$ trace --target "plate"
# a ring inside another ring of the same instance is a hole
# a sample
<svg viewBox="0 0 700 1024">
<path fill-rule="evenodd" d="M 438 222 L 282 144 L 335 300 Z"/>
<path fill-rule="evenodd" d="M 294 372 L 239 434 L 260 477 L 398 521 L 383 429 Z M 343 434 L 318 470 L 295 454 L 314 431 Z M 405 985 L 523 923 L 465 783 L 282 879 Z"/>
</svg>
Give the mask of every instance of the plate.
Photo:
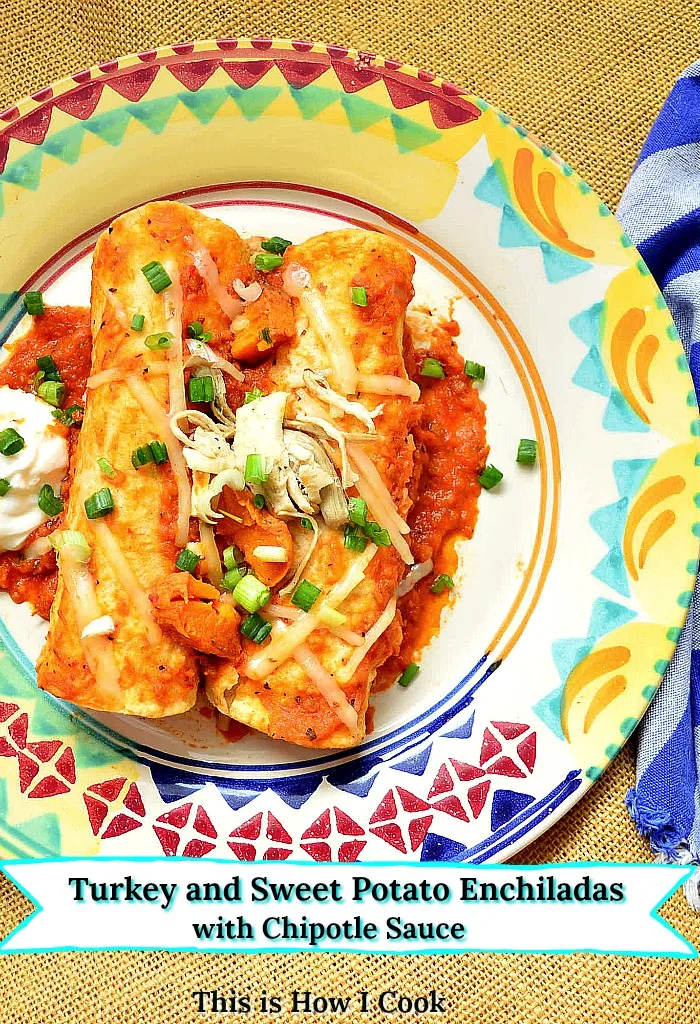
<svg viewBox="0 0 700 1024">
<path fill-rule="evenodd" d="M 36 691 L 33 664 L 46 627 L 24 607 L 2 598 L 0 673 L 0 849 L 5 856 L 126 855 L 336 860 L 404 859 L 493 861 L 511 856 L 565 812 L 600 775 L 639 721 L 673 653 L 694 588 L 700 530 L 700 419 L 689 370 L 672 319 L 643 261 L 609 211 L 574 170 L 494 107 L 422 70 L 342 47 L 262 38 L 188 43 L 106 62 L 42 90 L 0 115 L 0 299 L 2 340 L 18 327 L 21 292 L 38 287 L 53 301 L 86 303 L 91 248 L 102 226 L 122 211 L 154 198 L 177 198 L 222 217 L 242 232 L 280 234 L 295 240 L 348 222 L 397 235 L 416 256 L 418 289 L 460 320 L 462 353 L 488 366 L 483 391 L 492 461 L 506 473 L 499 489 L 482 493 L 476 537 L 462 547 L 458 594 L 413 686 L 377 696 L 374 731 L 353 751 L 308 751 L 249 735 L 232 744 L 198 708 L 183 718 L 149 721 L 85 712 Z M 536 437 L 540 461 L 532 471 L 514 464 L 520 437 Z"/>
</svg>

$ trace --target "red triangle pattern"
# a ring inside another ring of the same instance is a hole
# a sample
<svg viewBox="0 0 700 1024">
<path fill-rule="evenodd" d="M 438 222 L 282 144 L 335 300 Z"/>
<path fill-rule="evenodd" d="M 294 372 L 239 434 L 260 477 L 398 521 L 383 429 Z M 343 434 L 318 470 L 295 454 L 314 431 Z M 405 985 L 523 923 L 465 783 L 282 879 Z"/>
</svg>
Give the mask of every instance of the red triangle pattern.
<svg viewBox="0 0 700 1024">
<path fill-rule="evenodd" d="M 443 764 L 436 775 L 428 795 L 428 801 L 439 795 L 451 791 L 454 787 L 454 782 L 449 772 L 447 765 Z"/>
<path fill-rule="evenodd" d="M 166 856 L 176 856 L 180 839 L 179 833 L 166 829 L 157 826 L 153 826 L 154 831 Z"/>
<path fill-rule="evenodd" d="M 232 831 L 230 834 L 230 839 L 238 838 L 250 840 L 256 840 L 260 837 L 262 822 L 262 813 L 259 813 Z M 233 849 L 232 843 L 228 845 Z"/>
<path fill-rule="evenodd" d="M 84 792 L 83 798 L 87 811 L 90 825 L 93 835 L 97 836 L 108 813 L 108 808 L 103 802 Z"/>
<path fill-rule="evenodd" d="M 40 145 L 45 139 L 51 120 L 52 108 L 50 104 L 45 104 L 13 123 L 12 127 L 7 130 L 8 135 L 27 144 Z"/>
<path fill-rule="evenodd" d="M 140 827 L 143 823 L 133 818 L 119 812 L 112 820 L 102 836 L 103 839 L 114 838 L 123 835 Z"/>
<path fill-rule="evenodd" d="M 364 835 L 365 831 L 357 822 L 339 808 L 334 806 L 337 831 L 343 835 L 359 836 Z"/>
<path fill-rule="evenodd" d="M 433 804 L 433 808 L 444 812 L 452 816 L 465 821 L 469 820 L 468 816 L 460 800 L 456 796 L 452 795 L 438 801 Z"/>
<path fill-rule="evenodd" d="M 13 757 L 17 756 L 17 751 L 9 742 L 5 737 L 0 737 L 0 757 Z"/>
<path fill-rule="evenodd" d="M 27 790 L 40 770 L 38 764 L 32 759 L 20 751 L 18 754 L 20 792 L 23 793 Z"/>
<path fill-rule="evenodd" d="M 526 778 L 525 774 L 515 763 L 510 757 L 503 756 L 488 767 L 489 774 L 494 774 L 514 778 Z"/>
<path fill-rule="evenodd" d="M 270 841 L 278 843 L 292 843 L 292 839 L 290 835 L 275 816 L 268 812 L 268 820 L 266 832 L 266 836 Z"/>
<path fill-rule="evenodd" d="M 189 819 L 193 804 L 190 802 L 163 814 L 157 818 L 157 821 L 165 823 L 179 829 L 184 827 Z"/>
<path fill-rule="evenodd" d="M 95 784 L 88 787 L 89 791 L 94 793 L 110 802 L 116 800 L 120 793 L 127 778 L 121 777 L 101 783 Z"/>
<path fill-rule="evenodd" d="M 262 79 L 274 65 L 273 61 L 248 61 L 244 63 L 234 62 L 224 62 L 222 65 L 223 69 L 236 84 L 245 89 L 250 88 Z"/>
<path fill-rule="evenodd" d="M 430 97 L 429 103 L 433 121 L 438 129 L 447 129 L 471 122 L 480 116 L 480 112 L 477 107 L 472 104 L 464 102 L 457 104 L 436 95 Z"/>
<path fill-rule="evenodd" d="M 330 810 L 326 809 L 302 834 L 302 839 L 315 839 L 328 838 L 331 833 L 331 825 Z"/>
<path fill-rule="evenodd" d="M 356 93 L 380 80 L 382 76 L 378 71 L 368 69 L 358 68 L 354 62 L 346 63 L 339 61 L 333 61 L 332 66 L 345 92 L 350 93 Z"/>
<path fill-rule="evenodd" d="M 370 831 L 396 849 L 403 853 L 407 853 L 405 842 L 400 827 L 395 823 L 380 825 L 370 829 Z"/>
<path fill-rule="evenodd" d="M 450 760 L 460 781 L 470 782 L 477 778 L 483 777 L 485 774 L 484 770 L 475 766 L 463 763 L 454 759 Z"/>
<path fill-rule="evenodd" d="M 315 861 L 322 862 L 328 862 L 332 860 L 332 853 L 329 844 L 321 842 L 314 842 L 316 843 L 301 844 L 301 848 L 311 856 Z"/>
<path fill-rule="evenodd" d="M 193 839 L 188 842 L 183 851 L 183 857 L 200 858 L 215 849 L 215 844 L 207 842 L 203 840 Z"/>
<path fill-rule="evenodd" d="M 366 845 L 366 841 L 355 840 L 347 842 L 341 844 L 338 851 L 338 861 L 346 863 L 355 862 Z"/>
<path fill-rule="evenodd" d="M 65 113 L 82 120 L 86 120 L 94 113 L 105 85 L 100 80 L 88 84 L 84 88 L 67 93 L 54 101 L 56 107 Z"/>
<path fill-rule="evenodd" d="M 399 796 L 401 804 L 404 810 L 410 813 L 420 811 L 429 810 L 430 806 L 426 801 L 419 797 L 402 788 L 397 786 L 397 792 Z"/>
<path fill-rule="evenodd" d="M 536 733 L 533 732 L 518 744 L 517 749 L 518 754 L 529 773 L 533 772 L 536 760 Z"/>
<path fill-rule="evenodd" d="M 485 805 L 490 787 L 490 781 L 485 781 L 472 787 L 467 793 L 467 797 L 472 813 L 474 820 L 478 818 Z"/>
<path fill-rule="evenodd" d="M 397 808 L 393 793 L 390 789 L 376 809 L 370 818 L 370 824 L 395 818 L 397 813 Z"/>
<path fill-rule="evenodd" d="M 0 723 L 4 723 L 6 721 L 19 710 L 19 706 L 15 704 L 0 702 Z"/>
<path fill-rule="evenodd" d="M 124 801 L 124 807 L 143 818 L 145 815 L 145 807 L 138 788 L 134 782 L 130 786 Z"/>
<path fill-rule="evenodd" d="M 509 740 L 514 739 L 528 731 L 529 727 L 528 725 L 520 723 L 492 721 L 492 725 L 504 738 Z"/>
<path fill-rule="evenodd" d="M 27 744 L 27 751 L 35 756 L 41 763 L 48 763 L 60 748 L 63 742 L 59 740 L 46 740 Z"/>
<path fill-rule="evenodd" d="M 425 100 L 425 93 L 423 89 L 410 85 L 392 78 L 387 77 L 385 80 L 385 85 L 392 103 L 396 109 L 404 109 L 408 107 L 413 106 Z"/>
<path fill-rule="evenodd" d="M 131 102 L 136 102 L 145 96 L 152 85 L 159 72 L 158 66 L 144 66 L 131 71 L 127 74 L 118 76 L 109 80 L 107 84 L 115 92 Z"/>
<path fill-rule="evenodd" d="M 483 766 L 486 762 L 500 753 L 502 749 L 502 745 L 487 727 L 484 731 L 480 757 L 480 765 Z"/>
<path fill-rule="evenodd" d="M 181 64 L 167 64 L 168 71 L 190 92 L 198 91 L 208 81 L 220 65 L 220 60 L 204 60 L 200 61 L 188 61 Z"/>
<path fill-rule="evenodd" d="M 293 851 L 284 849 L 277 847 L 271 847 L 266 850 L 263 856 L 262 860 L 286 860 L 292 855 Z"/>
<path fill-rule="evenodd" d="M 327 70 L 327 66 L 321 63 L 313 61 L 303 61 L 281 60 L 277 62 L 277 66 L 287 82 L 294 88 L 300 89 L 310 84 L 320 77 Z"/>
<path fill-rule="evenodd" d="M 65 780 L 71 784 L 75 784 L 76 780 L 76 768 L 74 755 L 71 747 L 67 747 L 55 763 L 55 769 Z"/>
<path fill-rule="evenodd" d="M 17 747 L 24 748 L 26 744 L 28 729 L 28 715 L 24 712 L 10 724 L 7 731 Z"/>
<path fill-rule="evenodd" d="M 432 815 L 411 821 L 408 827 L 408 831 L 411 848 L 414 852 L 422 843 L 428 831 L 433 819 Z"/>
<path fill-rule="evenodd" d="M 32 791 L 28 793 L 28 799 L 45 798 L 60 795 L 70 792 L 70 787 L 54 776 L 46 776 L 38 782 Z"/>
<path fill-rule="evenodd" d="M 200 834 L 208 837 L 216 839 L 218 834 L 207 812 L 202 806 L 198 806 L 195 816 L 194 826 L 194 830 Z"/>
<path fill-rule="evenodd" d="M 228 844 L 229 847 L 237 858 L 242 861 L 253 861 L 255 858 L 255 847 L 252 845 L 247 843 L 233 842 L 229 841 Z"/>
</svg>

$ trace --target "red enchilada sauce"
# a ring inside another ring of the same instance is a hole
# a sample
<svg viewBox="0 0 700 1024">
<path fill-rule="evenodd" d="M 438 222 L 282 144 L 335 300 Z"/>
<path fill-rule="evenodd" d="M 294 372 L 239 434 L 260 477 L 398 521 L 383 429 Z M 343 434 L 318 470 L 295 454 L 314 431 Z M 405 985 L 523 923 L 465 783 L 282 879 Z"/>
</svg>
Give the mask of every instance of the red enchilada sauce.
<svg viewBox="0 0 700 1024">
<path fill-rule="evenodd" d="M 44 314 L 33 318 L 29 331 L 12 346 L 12 354 L 0 367 L 0 386 L 31 392 L 37 368 L 37 356 L 52 355 L 66 387 L 65 409 L 74 404 L 82 405 L 86 379 L 89 375 L 92 349 L 89 309 L 81 307 L 46 307 Z M 56 560 L 52 550 L 36 558 L 25 558 L 22 551 L 0 552 L 0 589 L 5 590 L 17 604 L 28 600 L 41 616 L 48 619 L 57 581 Z M 53 532 L 60 524 L 60 515 L 35 528 L 24 546 L 25 551 L 35 541 Z M 72 458 L 79 431 L 75 427 L 66 428 L 58 424 L 56 429 L 65 431 L 69 447 L 69 458 Z M 64 483 L 64 500 L 67 489 Z"/>
</svg>

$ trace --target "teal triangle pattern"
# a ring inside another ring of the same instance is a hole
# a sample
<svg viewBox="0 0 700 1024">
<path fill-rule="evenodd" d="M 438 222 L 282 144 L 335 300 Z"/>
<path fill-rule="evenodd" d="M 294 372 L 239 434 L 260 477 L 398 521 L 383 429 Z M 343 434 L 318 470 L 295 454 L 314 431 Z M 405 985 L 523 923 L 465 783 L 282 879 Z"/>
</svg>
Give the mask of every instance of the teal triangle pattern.
<svg viewBox="0 0 700 1024">
<path fill-rule="evenodd" d="M 554 662 L 562 683 L 565 683 L 574 666 L 580 662 L 590 651 L 594 645 L 594 638 L 588 637 L 586 638 L 575 638 L 556 641 L 552 644 L 552 654 Z"/>
<path fill-rule="evenodd" d="M 354 94 L 343 94 L 340 99 L 341 104 L 352 132 L 357 133 L 364 131 L 388 117 L 390 111 L 381 105 Z M 325 92 L 330 90 L 322 90 Z"/>
<path fill-rule="evenodd" d="M 85 128 L 111 146 L 116 147 L 120 145 L 130 121 L 128 109 L 121 108 L 91 117 L 85 123 Z"/>
<path fill-rule="evenodd" d="M 43 155 L 41 149 L 37 147 L 29 151 L 6 168 L 1 180 L 32 191 L 37 190 L 40 180 Z"/>
<path fill-rule="evenodd" d="M 644 433 L 649 431 L 649 425 L 642 421 L 631 408 L 622 394 L 618 389 L 612 389 L 603 417 L 603 428 L 611 432 L 631 432 Z"/>
<path fill-rule="evenodd" d="M 255 89 L 246 90 L 236 85 L 227 85 L 226 90 L 236 103 L 245 119 L 251 121 L 257 120 L 271 104 L 281 94 L 281 88 L 257 85 Z"/>
<path fill-rule="evenodd" d="M 597 509 L 589 516 L 589 522 L 592 528 L 603 541 L 610 546 L 619 544 L 622 540 L 629 501 L 626 496 L 614 503 Z"/>
<path fill-rule="evenodd" d="M 630 597 L 630 589 L 623 555 L 619 545 L 614 545 L 592 571 L 592 575 L 624 597 Z"/>
<path fill-rule="evenodd" d="M 543 723 L 562 741 L 565 739 L 561 725 L 561 699 L 564 688 L 564 684 L 552 691 L 533 706 L 533 710 Z"/>
<path fill-rule="evenodd" d="M 228 94 L 224 88 L 210 88 L 194 92 L 180 93 L 180 102 L 193 114 L 202 125 L 207 125 L 216 115 L 223 104 L 228 98 Z"/>
<path fill-rule="evenodd" d="M 22 823 L 22 832 L 28 839 L 41 847 L 45 856 L 55 856 L 61 854 L 61 833 L 60 826 L 56 813 L 47 813 Z"/>
<path fill-rule="evenodd" d="M 502 210 L 499 238 L 499 246 L 506 248 L 533 247 L 539 245 L 539 238 L 535 233 L 520 216 L 513 207 L 505 203 Z"/>
<path fill-rule="evenodd" d="M 399 152 L 406 153 L 414 151 L 439 140 L 441 136 L 439 131 L 416 123 L 395 113 L 391 113 L 390 118 L 394 131 Z"/>
<path fill-rule="evenodd" d="M 572 379 L 573 383 L 582 388 L 607 397 L 611 394 L 612 389 L 604 368 L 599 350 L 596 346 L 592 346 L 577 369 Z"/>
<path fill-rule="evenodd" d="M 62 130 L 47 138 L 41 147 L 45 152 L 70 165 L 76 164 L 80 157 L 83 141 L 85 137 L 85 127 L 81 122 Z"/>
<path fill-rule="evenodd" d="M 178 103 L 178 96 L 172 96 L 148 101 L 144 101 L 127 105 L 126 110 L 154 134 L 161 134 L 166 127 Z"/>
<path fill-rule="evenodd" d="M 312 120 L 324 110 L 340 98 L 337 91 L 319 86 L 309 85 L 303 88 L 290 87 L 289 91 L 292 98 L 295 102 L 304 120 Z"/>
<path fill-rule="evenodd" d="M 540 246 L 543 257 L 545 275 L 550 283 L 557 284 L 583 273 L 591 269 L 591 263 L 564 252 L 547 241 L 541 241 Z"/>
<path fill-rule="evenodd" d="M 118 756 L 112 746 L 91 735 L 85 731 L 81 731 L 80 741 L 73 747 L 77 768 L 97 768 L 113 764 Z"/>
<path fill-rule="evenodd" d="M 498 167 L 499 161 L 495 162 L 486 171 L 474 189 L 474 194 L 476 198 L 488 204 L 501 209 L 505 204 L 509 202 L 509 197 L 503 185 Z"/>
<path fill-rule="evenodd" d="M 598 302 L 572 317 L 569 322 L 570 328 L 579 339 L 590 348 L 594 347 L 599 348 L 602 335 L 605 309 L 605 302 Z"/>
<path fill-rule="evenodd" d="M 625 459 L 613 461 L 613 473 L 618 491 L 621 497 L 631 498 L 639 489 L 656 461 L 652 459 Z"/>
<path fill-rule="evenodd" d="M 597 598 L 593 606 L 589 626 L 589 636 L 595 640 L 627 623 L 636 617 L 636 612 L 618 603 L 602 598 Z"/>
<path fill-rule="evenodd" d="M 38 737 L 46 738 L 53 737 L 65 737 L 74 730 L 75 726 L 66 713 L 55 706 L 47 696 L 40 695 L 36 703 L 31 722 L 32 734 Z"/>
</svg>

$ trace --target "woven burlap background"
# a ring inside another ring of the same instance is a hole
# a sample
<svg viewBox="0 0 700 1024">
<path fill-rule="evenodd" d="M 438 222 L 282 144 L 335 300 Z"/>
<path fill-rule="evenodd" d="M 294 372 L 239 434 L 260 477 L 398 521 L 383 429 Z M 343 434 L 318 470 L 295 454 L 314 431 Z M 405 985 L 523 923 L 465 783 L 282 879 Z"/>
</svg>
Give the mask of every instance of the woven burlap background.
<svg viewBox="0 0 700 1024">
<path fill-rule="evenodd" d="M 700 54 L 700 18 L 697 0 L 462 0 L 289 0 L 284 4 L 260 0 L 148 0 L 1 0 L 0 107 L 86 65 L 138 49 L 200 37 L 275 34 L 342 43 L 410 61 L 459 82 L 508 111 L 571 162 L 609 204 L 615 205 L 647 131 L 675 77 Z M 0 957 L 0 1024 L 188 1024 L 202 1019 L 251 1020 L 197 1015 L 191 991 L 218 988 L 221 992 L 313 990 L 318 994 L 394 988 L 412 995 L 437 987 L 447 998 L 450 1024 L 696 1024 L 700 1019 L 700 968 L 696 962 L 575 955 L 564 957 L 471 955 L 439 958 L 300 955 L 280 957 L 123 953 Z M 519 857 L 524 862 L 600 859 L 627 861 L 648 859 L 648 848 L 635 834 L 623 807 L 623 796 L 634 775 L 629 748 L 570 815 Z M 29 903 L 0 875 L 0 933 L 4 935 L 28 913 Z M 700 923 L 677 893 L 663 913 L 694 945 L 700 945 Z M 349 1023 L 396 1019 L 371 1015 L 343 1017 Z M 272 1018 L 283 1024 L 306 1019 L 282 1014 Z"/>
</svg>

